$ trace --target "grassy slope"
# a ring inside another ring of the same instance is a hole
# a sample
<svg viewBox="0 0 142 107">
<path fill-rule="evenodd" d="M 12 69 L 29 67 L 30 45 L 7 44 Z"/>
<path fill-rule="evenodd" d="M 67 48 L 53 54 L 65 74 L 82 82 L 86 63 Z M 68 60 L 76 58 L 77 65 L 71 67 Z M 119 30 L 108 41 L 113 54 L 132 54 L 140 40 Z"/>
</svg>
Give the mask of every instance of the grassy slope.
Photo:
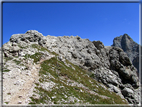
<svg viewBox="0 0 142 107">
<path fill-rule="evenodd" d="M 31 96 L 31 100 L 30 104 L 46 104 L 50 101 L 54 103 L 55 104 L 72 104 L 76 103 L 85 104 L 87 103 L 92 104 L 127 104 L 127 102 L 119 96 L 114 93 L 104 89 L 103 87 L 99 85 L 100 83 L 95 80 L 92 78 L 91 77 L 91 73 L 87 71 L 83 70 L 79 67 L 78 66 L 71 63 L 67 60 L 66 61 L 67 64 L 69 64 L 75 68 L 75 70 L 70 67 L 66 66 L 63 62 L 58 60 L 57 57 L 59 55 L 54 52 L 51 52 L 47 49 L 43 47 L 36 44 L 33 44 L 32 47 L 37 49 L 40 51 L 46 51 L 56 56 L 50 59 L 43 62 L 42 62 L 40 71 L 39 72 L 40 77 L 39 82 L 41 83 L 46 82 L 53 82 L 56 84 L 52 89 L 51 91 L 43 89 L 39 84 L 39 83 L 36 83 L 35 91 L 35 94 L 39 94 L 40 96 L 39 98 L 35 98 L 35 97 L 34 93 L 32 97 Z M 34 59 L 34 63 L 38 62 L 41 58 L 43 54 L 41 53 L 36 53 L 32 55 L 25 55 L 25 59 L 30 58 Z M 86 89 L 82 87 L 75 86 L 71 86 L 67 85 L 67 79 L 77 82 L 79 85 L 80 83 L 84 85 L 84 87 L 86 87 L 89 89 Z M 99 96 L 89 93 L 89 91 L 92 91 L 95 90 L 97 91 L 94 91 L 101 95 L 104 95 L 111 98 L 108 99 L 104 99 Z M 77 98 L 73 101 L 69 100 L 70 95 L 71 96 Z M 45 77 L 45 75 L 47 75 L 50 73 L 54 78 Z M 19 65 L 20 63 L 21 62 L 15 59 L 14 62 Z M 6 58 L 5 57 L 6 61 L 11 60 L 13 59 L 11 58 Z M 5 68 L 3 72 L 7 72 L 11 70 L 6 69 Z M 64 77 L 66 79 L 61 79 L 60 77 Z M 56 98 L 53 98 L 53 96 L 56 96 Z M 89 74 L 90 76 L 87 75 Z"/>
<path fill-rule="evenodd" d="M 40 83 L 47 82 L 51 81 L 57 84 L 49 91 L 44 89 L 37 83 L 36 82 L 35 93 L 40 95 L 40 97 L 38 98 L 33 97 L 35 96 L 34 93 L 32 97 L 31 98 L 32 102 L 31 100 L 30 104 L 46 104 L 50 101 L 55 103 L 53 104 L 73 104 L 77 102 L 80 103 L 84 104 L 88 102 L 88 103 L 93 104 L 127 104 L 127 102 L 119 96 L 114 93 L 104 89 L 104 88 L 99 85 L 100 83 L 93 79 L 87 75 L 87 71 L 83 70 L 79 67 L 73 64 L 66 60 L 66 64 L 67 63 L 71 65 L 75 68 L 75 70 L 70 67 L 66 66 L 63 62 L 58 60 L 57 57 L 57 54 L 53 52 L 51 52 L 45 48 L 42 47 L 38 45 L 32 45 L 32 47 L 42 51 L 47 51 L 55 55 L 56 55 L 56 57 L 54 57 L 49 60 L 44 61 L 41 65 L 41 69 L 39 73 L 40 77 L 39 82 L 40 80 Z M 84 88 L 76 86 L 71 86 L 67 85 L 67 80 L 69 79 L 75 81 L 82 84 L 86 87 L 88 87 L 88 90 L 87 90 Z M 102 97 L 89 93 L 88 91 L 93 91 L 94 89 L 98 91 L 97 92 L 98 94 L 103 95 L 110 97 L 109 99 L 103 99 Z M 30 56 L 30 58 L 33 58 L 35 63 L 36 62 L 39 61 L 40 56 L 38 52 L 34 55 Z M 71 101 L 68 99 L 70 95 L 76 98 L 76 100 L 75 101 Z M 45 77 L 44 75 L 46 75 L 50 73 L 54 78 Z M 60 79 L 60 77 L 64 77 L 67 79 Z M 56 96 L 56 98 L 53 98 L 53 96 Z M 38 57 L 36 57 L 36 54 L 37 54 Z M 82 90 L 83 92 L 80 91 Z"/>
</svg>

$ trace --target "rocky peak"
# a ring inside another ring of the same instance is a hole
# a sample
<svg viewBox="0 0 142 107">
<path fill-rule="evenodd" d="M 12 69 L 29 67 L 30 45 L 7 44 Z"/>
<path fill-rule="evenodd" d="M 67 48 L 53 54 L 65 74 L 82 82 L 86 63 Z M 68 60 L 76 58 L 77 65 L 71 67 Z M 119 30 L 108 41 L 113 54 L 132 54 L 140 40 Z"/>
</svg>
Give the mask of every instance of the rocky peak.
<svg viewBox="0 0 142 107">
<path fill-rule="evenodd" d="M 122 50 L 123 48 L 124 53 L 125 51 L 126 53 L 135 67 L 137 68 L 138 72 L 140 71 L 139 68 L 139 46 L 141 45 L 139 45 L 135 42 L 133 40 L 128 34 L 124 34 L 122 37 L 122 35 L 118 37 L 114 38 L 113 43 L 112 47 L 113 46 L 120 47 Z"/>
<path fill-rule="evenodd" d="M 131 51 L 129 50 L 133 51 L 137 50 L 138 52 L 138 50 L 133 48 L 136 44 L 131 38 L 129 38 L 131 37 L 126 34 L 125 33 L 122 37 L 121 42 L 122 49 L 125 51 Z M 137 45 L 138 45 L 139 44 L 137 44 Z"/>
<path fill-rule="evenodd" d="M 127 34 L 126 33 L 121 37 L 132 41 L 133 41 L 131 37 Z"/>
</svg>

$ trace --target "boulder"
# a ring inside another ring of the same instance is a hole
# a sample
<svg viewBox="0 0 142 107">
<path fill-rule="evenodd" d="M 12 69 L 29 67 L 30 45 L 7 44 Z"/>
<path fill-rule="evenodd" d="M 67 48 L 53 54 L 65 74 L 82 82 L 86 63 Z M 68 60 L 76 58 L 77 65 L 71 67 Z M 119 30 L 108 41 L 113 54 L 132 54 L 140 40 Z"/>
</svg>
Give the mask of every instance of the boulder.
<svg viewBox="0 0 142 107">
<path fill-rule="evenodd" d="M 72 52 L 71 53 L 73 58 L 78 59 L 76 58 L 80 58 L 80 54 L 79 56 L 78 52 L 74 51 Z"/>
<path fill-rule="evenodd" d="M 134 92 L 132 89 L 128 88 L 125 87 L 122 91 L 121 91 L 124 97 L 130 97 Z"/>
<path fill-rule="evenodd" d="M 122 64 L 126 66 L 131 65 L 132 65 L 132 64 L 127 55 L 125 52 L 120 52 L 119 56 L 120 58 L 119 59 Z"/>
<path fill-rule="evenodd" d="M 100 41 L 94 41 L 92 42 L 99 51 L 101 49 L 104 48 L 104 44 Z"/>
<path fill-rule="evenodd" d="M 14 42 L 18 43 L 19 38 L 20 40 L 21 34 L 13 34 L 10 39 L 10 42 Z"/>
</svg>

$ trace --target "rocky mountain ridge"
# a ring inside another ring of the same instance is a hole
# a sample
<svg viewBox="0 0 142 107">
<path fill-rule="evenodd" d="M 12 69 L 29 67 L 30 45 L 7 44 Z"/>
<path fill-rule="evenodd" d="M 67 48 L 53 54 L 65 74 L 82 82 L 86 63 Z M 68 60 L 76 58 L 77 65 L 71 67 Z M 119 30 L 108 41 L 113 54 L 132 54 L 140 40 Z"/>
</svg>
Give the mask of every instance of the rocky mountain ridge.
<svg viewBox="0 0 142 107">
<path fill-rule="evenodd" d="M 113 46 L 120 47 L 122 50 L 123 48 L 124 53 L 125 51 L 126 53 L 134 66 L 137 68 L 139 74 L 139 71 L 142 71 L 140 70 L 139 69 L 139 49 L 140 45 L 133 41 L 133 39 L 127 34 L 123 34 L 125 35 L 122 35 L 118 37 L 114 38 L 113 43 L 112 47 Z M 142 50 L 142 47 L 141 48 Z M 142 58 L 141 59 L 142 61 Z M 142 67 L 142 64 L 141 65 Z"/>
<path fill-rule="evenodd" d="M 37 31 L 33 30 L 29 30 L 24 34 L 15 34 L 11 36 L 10 41 L 3 45 L 3 86 L 4 84 L 3 91 L 4 95 L 3 99 L 5 104 L 55 104 L 92 104 L 101 103 L 116 104 L 128 104 L 126 103 L 135 104 L 140 104 L 140 87 L 139 80 L 137 74 L 137 69 L 133 65 L 125 52 L 120 48 L 112 46 L 104 46 L 102 42 L 98 41 L 94 41 L 92 42 L 87 39 L 82 39 L 78 36 L 67 36 L 59 37 L 49 36 L 44 36 Z M 38 77 L 33 75 L 37 72 Z M 25 93 L 25 95 L 18 95 L 21 93 Z M 27 91 L 20 91 L 22 90 L 29 90 Z M 10 81 L 9 85 L 6 84 Z M 13 101 L 12 99 L 18 99 Z M 54 94 L 50 94 L 54 92 Z M 46 92 L 46 96 L 44 96 Z M 118 98 L 116 101 L 116 97 Z M 60 90 L 60 92 L 57 91 Z"/>
</svg>

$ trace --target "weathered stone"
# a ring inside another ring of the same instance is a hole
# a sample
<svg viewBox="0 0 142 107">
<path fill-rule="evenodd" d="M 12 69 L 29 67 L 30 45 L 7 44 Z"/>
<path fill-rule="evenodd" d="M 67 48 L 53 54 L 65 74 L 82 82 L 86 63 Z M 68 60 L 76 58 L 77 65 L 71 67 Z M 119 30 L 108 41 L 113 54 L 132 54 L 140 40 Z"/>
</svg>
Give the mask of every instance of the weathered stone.
<svg viewBox="0 0 142 107">
<path fill-rule="evenodd" d="M 22 104 L 22 101 L 19 101 L 18 104 Z"/>
<path fill-rule="evenodd" d="M 93 62 L 90 60 L 86 60 L 84 66 L 90 67 L 93 66 Z"/>
<path fill-rule="evenodd" d="M 119 52 L 118 54 L 117 50 L 112 49 L 109 51 L 109 55 L 110 59 L 115 60 L 119 60 Z"/>
<path fill-rule="evenodd" d="M 130 95 L 134 93 L 132 89 L 128 88 L 125 88 L 121 91 L 122 93 L 125 97 L 129 97 Z"/>
<path fill-rule="evenodd" d="M 132 65 L 132 64 L 128 57 L 126 53 L 122 52 L 121 51 L 119 56 L 120 58 L 119 59 L 122 64 L 128 66 L 128 65 Z"/>
<path fill-rule="evenodd" d="M 100 50 L 100 49 L 104 48 L 104 46 L 102 42 L 100 41 L 93 41 L 92 43 L 94 44 L 96 48 Z"/>
<path fill-rule="evenodd" d="M 80 58 L 79 54 L 78 53 L 74 51 L 75 52 L 71 52 L 71 53 L 74 59 L 75 58 Z"/>
<path fill-rule="evenodd" d="M 21 34 L 15 34 L 11 36 L 10 41 L 12 42 L 16 42 L 17 44 L 19 37 L 20 39 Z"/>
<path fill-rule="evenodd" d="M 118 87 L 114 86 L 114 88 L 113 86 L 114 92 L 119 93 L 120 93 L 120 89 Z"/>
</svg>

